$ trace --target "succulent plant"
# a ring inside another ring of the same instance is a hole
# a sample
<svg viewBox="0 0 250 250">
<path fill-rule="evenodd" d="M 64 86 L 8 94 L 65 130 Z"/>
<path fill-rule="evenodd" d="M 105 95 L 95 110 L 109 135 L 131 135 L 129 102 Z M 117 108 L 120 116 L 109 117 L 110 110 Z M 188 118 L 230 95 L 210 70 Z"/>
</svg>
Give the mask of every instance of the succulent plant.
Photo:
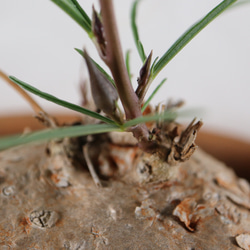
<svg viewBox="0 0 250 250">
<path fill-rule="evenodd" d="M 250 237 L 249 231 L 250 187 L 247 181 L 236 176 L 231 169 L 200 150 L 190 159 L 196 148 L 195 140 L 202 123 L 194 118 L 185 129 L 176 121 L 176 117 L 188 113 L 179 111 L 184 102 L 169 102 L 152 107 L 150 103 L 152 99 L 162 87 L 166 79 L 165 77 L 145 100 L 146 94 L 159 73 L 175 56 L 186 45 L 204 28 L 214 19 L 237 0 L 224 0 L 199 21 L 192 26 L 160 57 L 154 58 L 153 51 L 145 51 L 137 29 L 136 16 L 139 0 L 134 1 L 131 14 L 131 26 L 141 63 L 135 89 L 132 83 L 129 53 L 123 55 L 112 2 L 111 0 L 100 0 L 101 13 L 93 7 L 93 14 L 91 19 L 76 0 L 52 0 L 82 27 L 96 47 L 100 57 L 107 66 L 109 71 L 103 69 L 85 48 L 76 50 L 86 63 L 88 71 L 90 88 L 87 84 L 82 86 L 82 106 L 67 102 L 40 90 L 12 76 L 9 77 L 0 70 L 0 75 L 29 102 L 37 117 L 48 129 L 0 138 L 0 150 L 31 142 L 39 142 L 0 152 L 0 205 L 0 247 L 18 249 L 187 249 L 238 249 L 237 245 L 244 249 L 248 249 Z M 71 124 L 62 125 L 34 101 L 27 91 L 66 108 L 79 112 L 83 118 Z M 89 98 L 90 94 L 87 89 L 91 89 L 92 99 Z"/>
<path fill-rule="evenodd" d="M 9 77 L 10 80 L 19 86 L 41 97 L 65 107 L 82 113 L 95 119 L 95 124 L 80 125 L 71 127 L 63 127 L 55 126 L 56 122 L 41 109 L 34 109 L 38 116 L 42 120 L 46 120 L 50 125 L 50 129 L 43 131 L 33 133 L 23 136 L 16 136 L 0 139 L 0 149 L 1 149 L 37 140 L 46 140 L 58 138 L 71 137 L 110 132 L 110 131 L 131 132 L 136 139 L 140 148 L 147 152 L 159 155 L 163 160 L 173 164 L 177 161 L 183 161 L 189 158 L 194 151 L 196 147 L 194 142 L 197 132 L 202 125 L 201 121 L 196 122 L 192 121 L 188 127 L 182 132 L 177 132 L 179 126 L 175 121 L 177 114 L 176 107 L 179 105 L 164 105 L 160 108 L 151 109 L 147 116 L 143 113 L 148 106 L 150 101 L 166 80 L 165 78 L 152 93 L 146 101 L 145 96 L 151 84 L 159 73 L 175 56 L 188 43 L 204 28 L 214 19 L 237 0 L 224 0 L 199 21 L 193 25 L 159 58 L 154 59 L 152 50 L 147 57 L 137 29 L 136 16 L 139 0 L 134 1 L 131 13 L 131 25 L 136 45 L 142 64 L 137 80 L 138 86 L 134 90 L 130 77 L 129 55 L 125 59 L 122 50 L 112 0 L 100 0 L 100 14 L 93 8 L 92 20 L 76 0 L 51 0 L 57 5 L 82 27 L 96 47 L 100 57 L 109 68 L 111 75 L 107 72 L 84 50 L 76 49 L 84 58 L 87 65 L 91 86 L 92 96 L 97 110 L 91 110 L 59 99 L 47 93 L 45 93 L 20 80 L 15 77 Z M 156 121 L 154 128 L 147 126 L 147 121 Z M 122 107 L 118 106 L 120 101 Z"/>
</svg>

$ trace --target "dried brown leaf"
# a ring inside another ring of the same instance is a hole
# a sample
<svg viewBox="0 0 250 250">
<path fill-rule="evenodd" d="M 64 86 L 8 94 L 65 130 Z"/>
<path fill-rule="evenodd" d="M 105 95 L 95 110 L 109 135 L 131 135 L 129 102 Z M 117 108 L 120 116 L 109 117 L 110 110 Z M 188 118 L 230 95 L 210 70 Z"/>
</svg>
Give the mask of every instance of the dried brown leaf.
<svg viewBox="0 0 250 250">
<path fill-rule="evenodd" d="M 149 86 L 150 67 L 151 64 L 152 54 L 152 50 L 148 57 L 141 69 L 139 73 L 138 84 L 138 86 L 136 90 L 136 94 L 141 102 L 141 104 L 145 96 Z"/>
<path fill-rule="evenodd" d="M 103 25 L 100 18 L 98 14 L 94 8 L 93 6 L 92 23 L 92 29 L 93 33 L 95 36 L 96 41 L 97 45 L 97 47 L 101 56 L 106 56 L 106 42 Z"/>
<path fill-rule="evenodd" d="M 117 91 L 110 81 L 106 78 L 104 74 L 98 69 L 91 59 L 86 51 L 84 51 L 85 58 L 89 73 L 91 84 L 91 89 L 93 98 L 97 108 L 104 111 L 107 115 L 112 116 L 110 117 L 114 116 L 116 108 L 116 103 L 118 99 L 118 95 Z"/>
</svg>

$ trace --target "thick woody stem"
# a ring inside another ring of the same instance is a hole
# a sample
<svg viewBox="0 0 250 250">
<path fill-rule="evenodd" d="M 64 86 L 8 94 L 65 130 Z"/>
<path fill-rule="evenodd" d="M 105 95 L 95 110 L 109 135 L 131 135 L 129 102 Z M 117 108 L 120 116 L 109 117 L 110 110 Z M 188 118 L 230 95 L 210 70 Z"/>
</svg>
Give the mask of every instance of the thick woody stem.
<svg viewBox="0 0 250 250">
<path fill-rule="evenodd" d="M 124 108 L 126 117 L 128 120 L 142 116 L 141 110 L 140 103 L 138 98 L 131 84 L 126 68 L 124 60 L 120 41 L 114 11 L 112 0 L 100 0 L 102 19 L 104 30 L 106 42 L 106 54 L 103 59 L 110 69 L 112 73 L 120 98 Z M 140 141 L 148 142 L 149 132 L 145 124 L 137 125 L 136 132 L 132 130 L 135 137 Z"/>
</svg>

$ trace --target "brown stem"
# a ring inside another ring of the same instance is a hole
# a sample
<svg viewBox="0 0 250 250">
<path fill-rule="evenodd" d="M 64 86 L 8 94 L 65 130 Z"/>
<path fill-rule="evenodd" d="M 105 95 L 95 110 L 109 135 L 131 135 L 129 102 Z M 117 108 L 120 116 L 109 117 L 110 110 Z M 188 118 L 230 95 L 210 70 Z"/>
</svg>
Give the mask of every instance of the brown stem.
<svg viewBox="0 0 250 250">
<path fill-rule="evenodd" d="M 140 104 L 139 100 L 131 84 L 126 68 L 124 60 L 120 41 L 114 11 L 112 0 L 100 0 L 102 18 L 105 36 L 107 44 L 106 47 L 106 54 L 103 59 L 110 69 L 114 78 L 119 95 L 124 108 L 126 117 L 128 120 L 142 116 Z M 134 129 L 132 128 L 131 130 L 136 138 L 138 139 L 139 143 L 143 144 L 148 143 L 149 136 L 149 132 L 145 124 L 140 124 Z"/>
<path fill-rule="evenodd" d="M 141 111 L 139 102 L 138 98 L 135 93 L 130 81 L 126 68 L 124 60 L 120 41 L 117 27 L 115 17 L 113 5 L 112 0 L 100 0 L 102 18 L 107 46 L 106 57 L 104 57 L 105 62 L 109 67 L 111 71 L 115 81 L 120 98 L 124 108 L 127 119 L 132 119 L 141 116 Z"/>
</svg>

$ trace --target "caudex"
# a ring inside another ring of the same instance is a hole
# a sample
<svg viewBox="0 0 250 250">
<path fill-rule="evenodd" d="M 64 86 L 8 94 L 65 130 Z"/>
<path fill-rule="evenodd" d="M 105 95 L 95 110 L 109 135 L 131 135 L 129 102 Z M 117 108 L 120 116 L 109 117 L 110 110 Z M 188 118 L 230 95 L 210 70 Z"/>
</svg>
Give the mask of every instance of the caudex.
<svg viewBox="0 0 250 250">
<path fill-rule="evenodd" d="M 162 160 L 171 164 L 188 159 L 196 149 L 194 141 L 198 131 L 202 125 L 201 121 L 195 122 L 195 118 L 184 131 L 179 132 L 179 126 L 175 121 L 176 115 L 175 110 L 179 107 L 181 103 L 158 106 L 154 109 L 150 109 L 149 115 L 145 115 L 145 111 L 149 106 L 149 102 L 165 81 L 165 78 L 146 101 L 145 96 L 151 84 L 158 74 L 179 51 L 208 24 L 237 0 L 224 0 L 213 9 L 203 18 L 188 29 L 166 52 L 163 56 L 152 61 L 153 55 L 152 50 L 147 57 L 139 37 L 136 22 L 136 16 L 139 0 L 134 2 L 131 14 L 131 24 L 135 42 L 140 57 L 142 61 L 142 66 L 137 80 L 138 84 L 136 89 L 134 89 L 130 79 L 129 57 L 128 53 L 125 60 L 121 46 L 112 0 L 100 0 L 100 14 L 93 8 L 92 13 L 92 20 L 85 12 L 76 0 L 51 0 L 76 21 L 85 31 L 96 47 L 100 57 L 108 67 L 111 73 L 111 76 L 95 61 L 90 56 L 86 50 L 75 49 L 84 57 L 88 69 L 92 95 L 96 108 L 96 112 L 59 99 L 49 94 L 45 93 L 14 77 L 9 77 L 9 79 L 0 71 L 0 75 L 12 84 L 15 83 L 15 87 L 31 102 L 34 109 L 41 120 L 46 121 L 50 129 L 29 134 L 21 137 L 17 136 L 0 139 L 0 149 L 33 141 L 58 138 L 82 136 L 115 131 L 121 131 L 131 132 L 136 139 L 140 148 L 148 153 L 157 154 Z M 99 120 L 98 124 L 82 125 L 67 127 L 58 127 L 52 118 L 48 115 L 28 97 L 28 93 L 21 91 L 21 87 L 41 97 L 53 102 L 84 114 Z M 154 121 L 154 126 L 146 124 L 150 121 Z M 119 99 L 122 105 L 122 110 L 119 106 L 118 101 Z"/>
</svg>

